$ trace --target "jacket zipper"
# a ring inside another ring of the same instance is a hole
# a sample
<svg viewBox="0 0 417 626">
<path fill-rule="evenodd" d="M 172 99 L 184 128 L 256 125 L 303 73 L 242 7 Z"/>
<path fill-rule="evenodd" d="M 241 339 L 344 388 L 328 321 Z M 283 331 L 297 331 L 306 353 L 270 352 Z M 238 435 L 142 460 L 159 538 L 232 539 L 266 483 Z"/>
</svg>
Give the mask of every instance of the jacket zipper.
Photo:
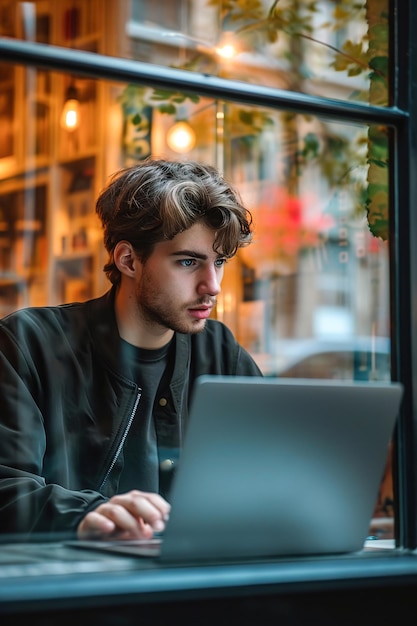
<svg viewBox="0 0 417 626">
<path fill-rule="evenodd" d="M 131 413 L 127 424 L 125 428 L 124 432 L 112 461 L 100 485 L 99 490 L 101 492 L 117 460 L 124 445 L 124 443 L 128 434 L 136 412 L 141 396 L 141 391 L 139 391 L 137 396 Z"/>
</svg>

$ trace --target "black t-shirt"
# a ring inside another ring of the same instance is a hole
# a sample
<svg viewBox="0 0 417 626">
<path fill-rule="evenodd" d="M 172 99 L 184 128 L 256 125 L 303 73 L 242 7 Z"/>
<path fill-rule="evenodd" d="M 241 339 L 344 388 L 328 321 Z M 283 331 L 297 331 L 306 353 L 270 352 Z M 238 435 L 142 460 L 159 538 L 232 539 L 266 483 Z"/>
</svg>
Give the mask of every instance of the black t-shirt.
<svg viewBox="0 0 417 626">
<path fill-rule="evenodd" d="M 136 382 L 141 390 L 141 396 L 137 411 L 124 445 L 123 452 L 124 465 L 119 483 L 119 492 L 123 493 L 132 489 L 161 493 L 164 497 L 168 496 L 172 472 L 166 470 L 169 465 L 170 457 L 178 455 L 177 444 L 177 425 L 166 423 L 157 424 L 153 414 L 153 408 L 156 396 L 162 377 L 169 373 L 172 350 L 174 340 L 160 349 L 150 350 L 138 348 L 122 340 L 125 365 L 129 371 L 129 377 Z"/>
</svg>

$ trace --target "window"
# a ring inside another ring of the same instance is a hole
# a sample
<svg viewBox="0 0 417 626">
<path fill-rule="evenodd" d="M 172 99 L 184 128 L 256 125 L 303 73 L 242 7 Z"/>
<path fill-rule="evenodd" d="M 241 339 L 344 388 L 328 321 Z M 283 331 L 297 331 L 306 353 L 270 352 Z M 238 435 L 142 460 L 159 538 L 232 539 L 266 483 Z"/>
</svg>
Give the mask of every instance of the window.
<svg viewBox="0 0 417 626">
<path fill-rule="evenodd" d="M 414 498 L 409 494 L 410 464 L 414 467 L 411 403 L 415 336 L 412 321 L 416 287 L 409 248 L 414 221 L 411 211 L 417 193 L 407 165 L 416 161 L 409 144 L 412 94 L 406 94 L 407 66 L 395 62 L 408 41 L 398 39 L 399 25 L 407 22 L 407 7 L 383 0 L 369 0 L 364 6 L 347 2 L 279 2 L 269 14 L 270 3 L 208 2 L 201 0 L 167 3 L 132 2 L 106 3 L 119 29 L 117 38 L 94 2 L 52 2 L 12 3 L 0 0 L 2 20 L 0 117 L 6 130 L 0 141 L 0 314 L 25 306 L 73 301 L 101 295 L 107 287 L 102 271 L 104 256 L 99 228 L 93 211 L 94 199 L 109 173 L 152 154 L 178 158 L 191 157 L 217 165 L 236 186 L 255 217 L 255 241 L 230 263 L 214 315 L 228 325 L 266 374 L 368 380 L 400 379 L 406 387 L 405 406 L 395 438 L 396 494 L 384 491 L 384 501 L 376 504 L 376 515 L 396 520 L 395 531 L 399 545 L 413 544 L 415 532 Z M 74 128 L 62 123 L 61 112 L 71 92 L 79 108 Z M 171 132 L 180 122 L 193 146 L 180 147 Z M 49 44 L 63 47 L 59 61 L 50 59 Z M 33 54 L 30 39 L 40 44 Z"/>
</svg>

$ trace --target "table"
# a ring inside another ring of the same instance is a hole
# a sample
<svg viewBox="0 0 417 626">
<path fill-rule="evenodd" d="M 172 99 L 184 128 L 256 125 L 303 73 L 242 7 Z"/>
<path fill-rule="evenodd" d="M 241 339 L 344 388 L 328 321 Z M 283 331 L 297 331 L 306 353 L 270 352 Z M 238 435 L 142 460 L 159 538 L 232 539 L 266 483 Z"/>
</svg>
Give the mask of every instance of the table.
<svg viewBox="0 0 417 626">
<path fill-rule="evenodd" d="M 0 544 L 0 622 L 2 626 L 30 619 L 31 626 L 44 626 L 50 624 L 80 626 L 91 624 L 129 626 L 135 624 L 214 625 L 232 624 L 261 626 L 267 624 L 299 626 L 305 624 L 360 625 L 362 616 L 366 625 L 391 623 L 413 624 L 414 607 L 417 582 L 417 556 L 414 552 L 378 547 L 350 555 L 300 558 L 269 559 L 253 562 L 161 566 L 156 560 L 106 554 L 70 547 L 64 543 Z"/>
</svg>

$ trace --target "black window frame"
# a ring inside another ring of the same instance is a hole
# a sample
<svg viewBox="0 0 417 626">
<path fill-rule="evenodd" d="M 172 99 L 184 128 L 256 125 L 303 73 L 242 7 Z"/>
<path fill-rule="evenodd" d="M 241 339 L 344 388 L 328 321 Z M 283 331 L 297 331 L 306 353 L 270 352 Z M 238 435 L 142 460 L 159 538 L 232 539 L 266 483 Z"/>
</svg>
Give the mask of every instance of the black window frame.
<svg viewBox="0 0 417 626">
<path fill-rule="evenodd" d="M 401 412 L 394 436 L 395 536 L 397 548 L 416 549 L 417 525 L 417 453 L 416 421 L 417 414 L 417 120 L 412 108 L 417 104 L 417 39 L 414 35 L 414 29 L 417 25 L 417 3 L 413 0 L 389 0 L 390 26 L 390 75 L 391 85 L 389 106 L 383 107 L 330 99 L 223 79 L 209 75 L 43 44 L 0 37 L 0 62 L 18 64 L 112 81 L 135 83 L 157 88 L 173 89 L 211 98 L 319 116 L 330 120 L 387 125 L 391 131 L 390 170 L 390 255 L 392 346 L 392 378 L 403 383 L 405 392 Z"/>
</svg>

